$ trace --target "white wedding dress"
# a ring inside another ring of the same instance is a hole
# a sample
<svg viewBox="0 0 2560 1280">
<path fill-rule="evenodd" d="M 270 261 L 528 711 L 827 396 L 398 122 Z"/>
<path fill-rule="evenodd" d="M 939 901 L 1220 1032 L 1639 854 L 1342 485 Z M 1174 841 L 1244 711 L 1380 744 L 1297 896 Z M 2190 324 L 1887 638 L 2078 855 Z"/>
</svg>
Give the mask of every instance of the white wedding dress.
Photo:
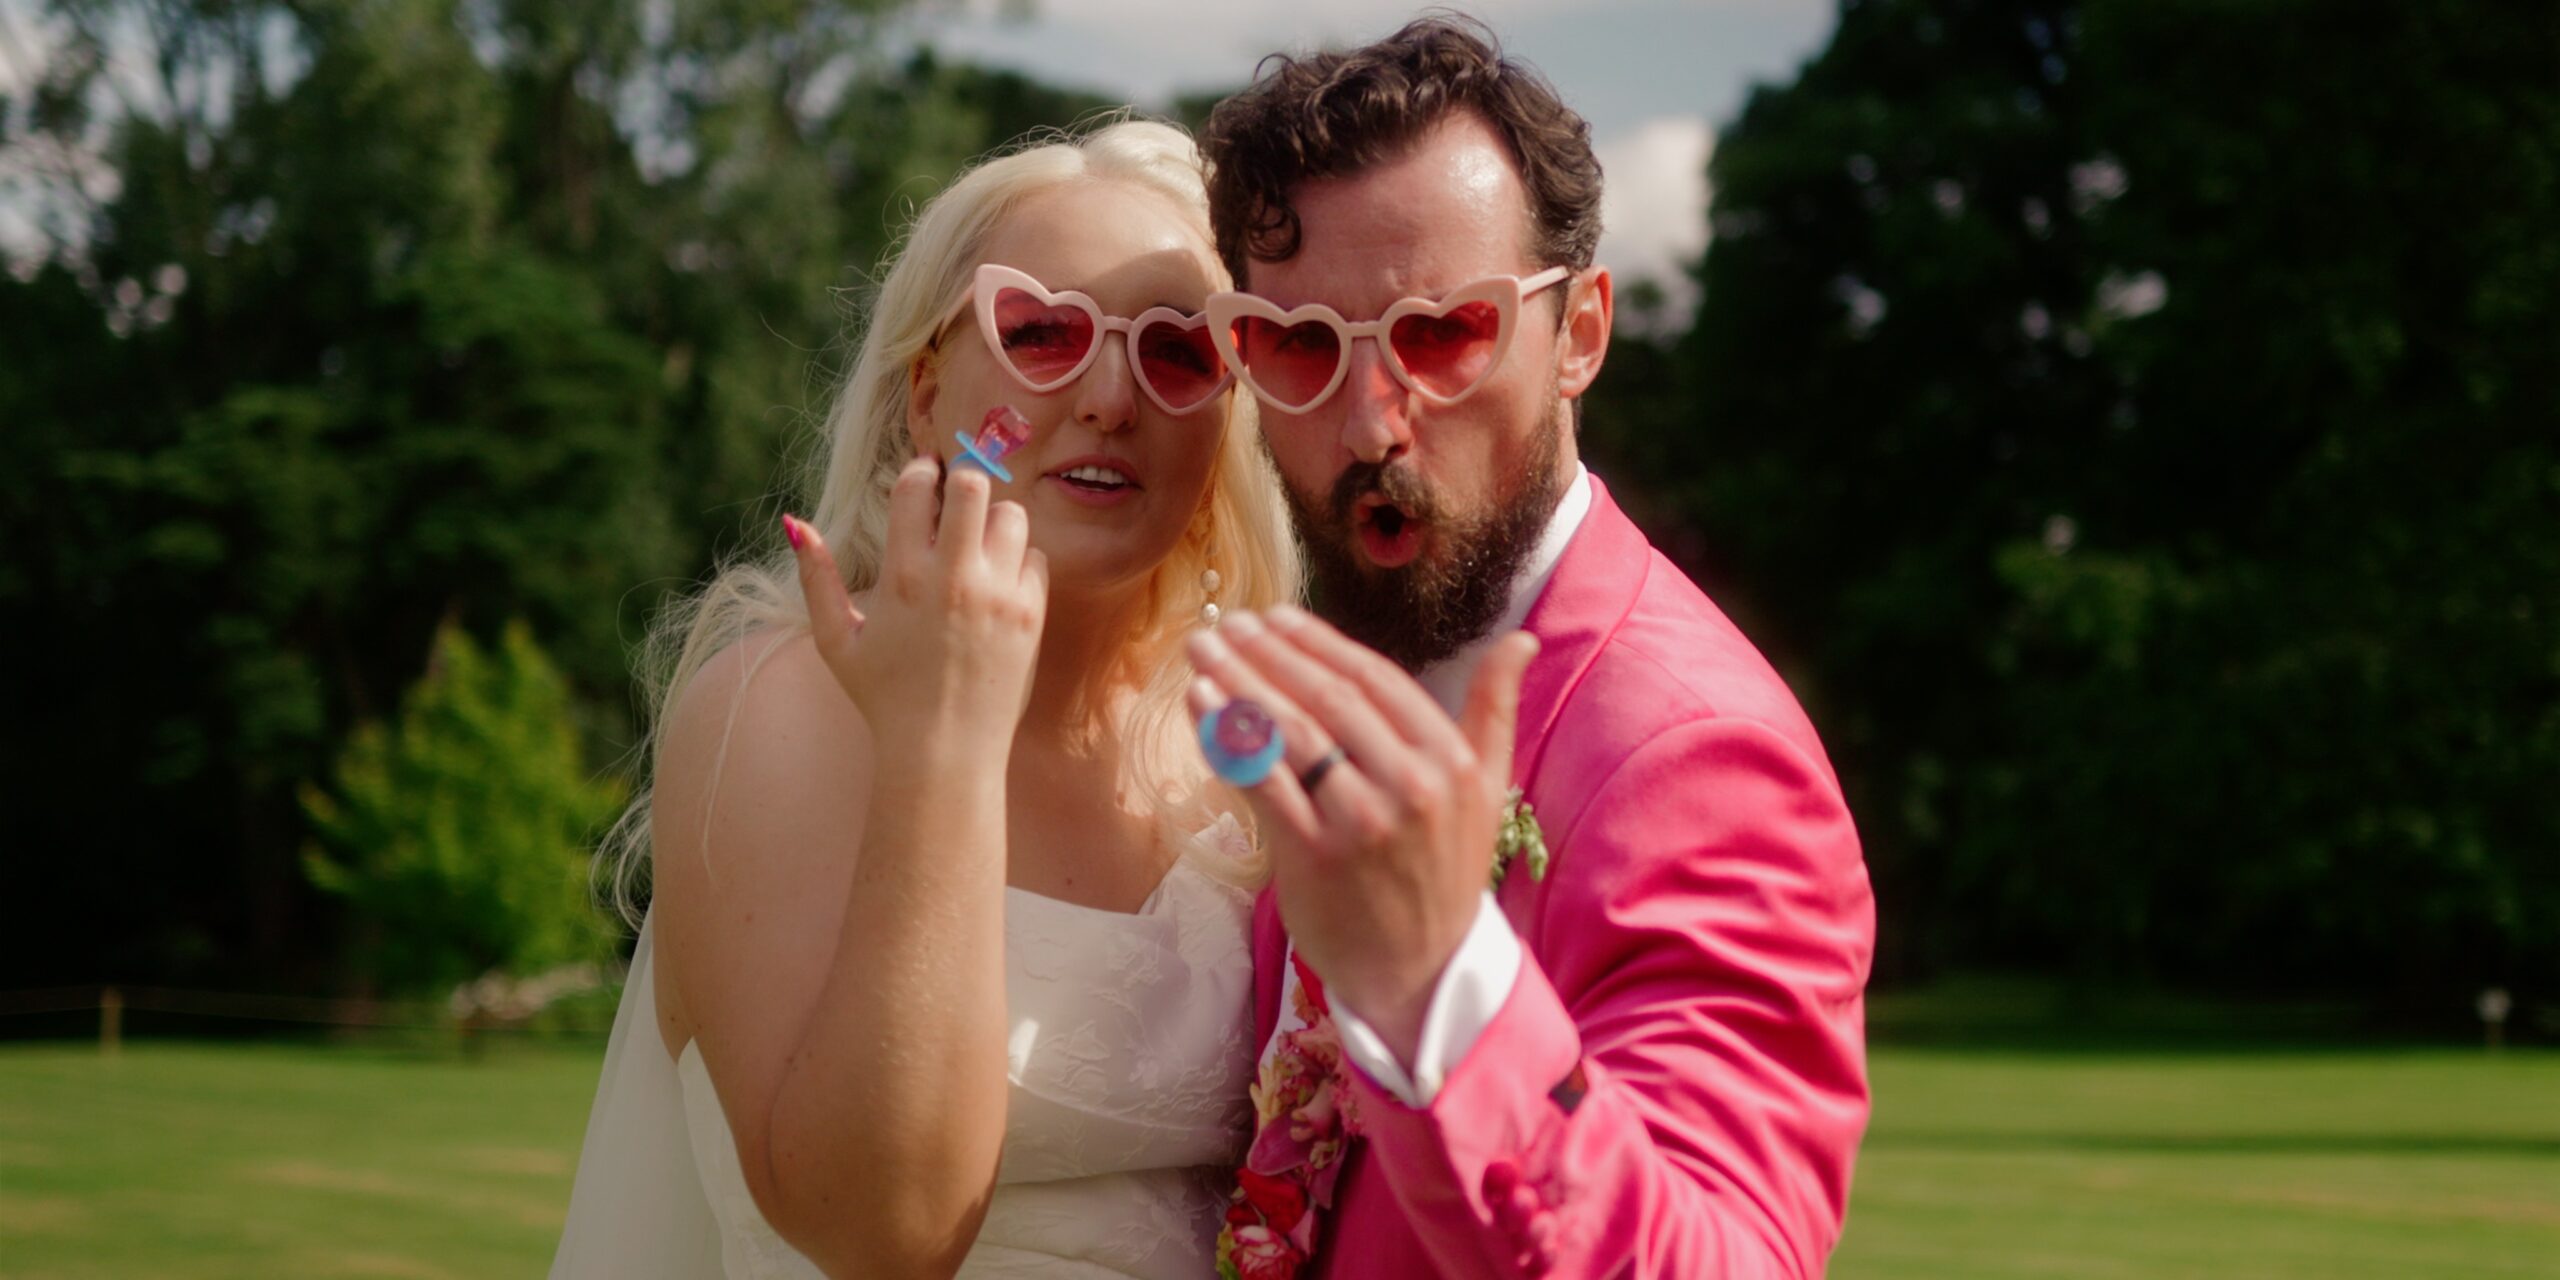
<svg viewBox="0 0 2560 1280">
<path fill-rule="evenodd" d="M 1245 836 L 1230 817 L 1193 839 L 1144 905 L 1132 915 L 1078 906 L 1008 887 L 1005 908 L 1009 1104 L 997 1186 L 961 1277 L 1194 1280 L 1214 1275 L 1213 1245 L 1251 1123 L 1250 892 L 1215 873 L 1241 854 Z M 695 1045 L 670 1062 L 657 1029 L 650 929 L 644 924 L 614 1025 L 553 1278 L 811 1280 L 823 1274 L 766 1225 L 741 1175 L 733 1137 Z"/>
</svg>

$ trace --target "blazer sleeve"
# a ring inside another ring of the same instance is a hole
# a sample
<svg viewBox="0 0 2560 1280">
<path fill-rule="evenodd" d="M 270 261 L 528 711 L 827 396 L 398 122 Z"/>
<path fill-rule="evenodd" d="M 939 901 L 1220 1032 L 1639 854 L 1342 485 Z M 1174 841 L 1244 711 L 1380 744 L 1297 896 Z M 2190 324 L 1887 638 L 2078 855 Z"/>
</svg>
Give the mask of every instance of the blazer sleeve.
<svg viewBox="0 0 2560 1280">
<path fill-rule="evenodd" d="M 1407 1107 L 1355 1070 L 1352 1087 L 1373 1165 L 1428 1249 L 1443 1259 L 1476 1259 L 1507 1276 L 1819 1277 L 1842 1229 L 1855 1151 L 1868 1117 L 1861 1000 L 1873 948 L 1873 901 L 1853 826 L 1832 776 L 1786 737 L 1754 721 L 1711 718 L 1674 727 L 1644 744 L 1608 775 L 1557 847 L 1535 953 L 1524 962 L 1511 995 L 1426 1108 Z"/>
</svg>

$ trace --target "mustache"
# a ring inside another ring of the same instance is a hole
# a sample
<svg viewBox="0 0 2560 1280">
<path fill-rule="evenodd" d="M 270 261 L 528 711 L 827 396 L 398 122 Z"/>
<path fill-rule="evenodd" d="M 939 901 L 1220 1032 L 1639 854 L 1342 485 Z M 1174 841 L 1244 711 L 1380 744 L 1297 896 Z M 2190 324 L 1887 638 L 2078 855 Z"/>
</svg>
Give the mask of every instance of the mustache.
<svg viewBox="0 0 2560 1280">
<path fill-rule="evenodd" d="M 1375 494 L 1404 513 L 1405 517 L 1429 522 L 1438 516 L 1438 503 L 1429 489 L 1409 468 L 1387 463 L 1354 462 L 1337 477 L 1328 498 L 1329 515 L 1335 522 L 1348 522 L 1352 517 L 1355 506 L 1363 497 Z"/>
</svg>

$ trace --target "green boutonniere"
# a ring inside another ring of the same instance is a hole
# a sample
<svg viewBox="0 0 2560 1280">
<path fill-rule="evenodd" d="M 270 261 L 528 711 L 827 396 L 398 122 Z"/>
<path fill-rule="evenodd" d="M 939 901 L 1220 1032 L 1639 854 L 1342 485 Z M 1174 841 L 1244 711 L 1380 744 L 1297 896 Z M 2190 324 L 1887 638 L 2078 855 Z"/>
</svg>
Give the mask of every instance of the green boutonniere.
<svg viewBox="0 0 2560 1280">
<path fill-rule="evenodd" d="M 1507 792 L 1497 836 L 1491 878 L 1492 885 L 1499 889 L 1516 856 L 1524 855 L 1531 879 L 1542 881 L 1548 869 L 1549 853 L 1532 806 L 1524 798 L 1520 788 L 1512 788 Z"/>
</svg>

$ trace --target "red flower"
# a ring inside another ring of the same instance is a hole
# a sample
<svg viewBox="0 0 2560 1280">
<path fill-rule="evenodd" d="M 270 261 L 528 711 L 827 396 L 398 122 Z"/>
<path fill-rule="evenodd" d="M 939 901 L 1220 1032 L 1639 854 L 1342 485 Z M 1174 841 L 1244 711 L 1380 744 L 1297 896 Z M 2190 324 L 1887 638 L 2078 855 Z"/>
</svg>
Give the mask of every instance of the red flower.
<svg viewBox="0 0 2560 1280">
<path fill-rule="evenodd" d="M 1279 1035 L 1250 1090 L 1256 1113 L 1256 1130 L 1217 1244 L 1217 1269 L 1220 1280 L 1292 1280 L 1312 1253 L 1320 1214 L 1331 1205 L 1334 1187 L 1342 1172 L 1348 1139 L 1358 1133 L 1337 1033 L 1319 980 L 1294 951 L 1290 957 L 1299 979 L 1290 1010 L 1303 1025 Z"/>
<path fill-rule="evenodd" d="M 1285 1235 L 1293 1230 L 1308 1208 L 1305 1189 L 1292 1180 L 1266 1175 L 1246 1169 L 1239 1172 L 1240 1187 L 1246 1202 L 1260 1213 L 1261 1219 L 1274 1231 Z"/>
</svg>

